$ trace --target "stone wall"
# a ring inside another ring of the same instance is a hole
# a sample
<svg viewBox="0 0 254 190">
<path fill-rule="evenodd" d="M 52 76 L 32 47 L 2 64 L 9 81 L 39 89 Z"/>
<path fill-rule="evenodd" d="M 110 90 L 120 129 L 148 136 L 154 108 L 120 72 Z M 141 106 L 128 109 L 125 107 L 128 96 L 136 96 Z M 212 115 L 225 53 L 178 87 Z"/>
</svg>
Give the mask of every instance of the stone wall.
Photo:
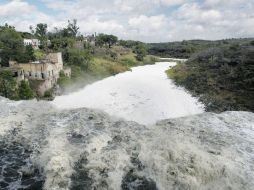
<svg viewBox="0 0 254 190">
<path fill-rule="evenodd" d="M 60 71 L 64 72 L 65 76 L 70 77 L 71 75 L 71 69 L 69 68 L 63 69 L 63 65 L 62 54 L 61 52 L 59 53 L 51 53 L 47 55 L 45 60 L 26 63 L 18 63 L 14 61 L 10 61 L 9 64 L 10 68 L 18 68 L 17 79 L 22 80 L 26 79 L 33 80 L 37 80 L 38 82 L 37 93 L 40 95 L 44 95 L 45 92 L 55 86 L 60 75 Z"/>
</svg>

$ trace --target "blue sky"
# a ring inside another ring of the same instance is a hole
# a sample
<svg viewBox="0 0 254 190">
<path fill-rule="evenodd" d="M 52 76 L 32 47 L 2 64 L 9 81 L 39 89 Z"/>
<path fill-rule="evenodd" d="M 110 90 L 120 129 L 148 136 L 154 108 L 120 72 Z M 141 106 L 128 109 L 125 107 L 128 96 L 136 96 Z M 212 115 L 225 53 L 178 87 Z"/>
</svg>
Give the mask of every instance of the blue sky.
<svg viewBox="0 0 254 190">
<path fill-rule="evenodd" d="M 37 7 L 39 11 L 40 11 L 44 13 L 49 15 L 56 16 L 58 13 L 59 12 L 48 7 L 47 6 L 43 1 L 39 0 L 27 0 L 26 2 L 30 4 L 31 5 L 33 5 Z"/>
<path fill-rule="evenodd" d="M 60 28 L 66 26 L 69 19 L 77 19 L 80 27 L 80 32 L 84 34 L 96 33 L 112 33 L 124 39 L 128 39 L 139 40 L 149 42 L 158 42 L 173 41 L 193 39 L 207 39 L 211 40 L 236 37 L 253 37 L 254 31 L 254 0 L 56 0 L 0 0 L 0 24 L 8 23 L 15 26 L 18 30 L 29 31 L 29 25 L 35 26 L 38 23 L 47 23 L 50 31 L 56 27 Z"/>
</svg>

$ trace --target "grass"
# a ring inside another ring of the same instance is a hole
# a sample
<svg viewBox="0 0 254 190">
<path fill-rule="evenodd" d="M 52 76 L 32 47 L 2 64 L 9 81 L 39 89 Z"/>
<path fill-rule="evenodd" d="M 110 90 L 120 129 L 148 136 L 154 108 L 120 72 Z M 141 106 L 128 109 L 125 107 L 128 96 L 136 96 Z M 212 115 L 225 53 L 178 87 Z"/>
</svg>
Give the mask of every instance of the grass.
<svg viewBox="0 0 254 190">
<path fill-rule="evenodd" d="M 186 68 L 184 64 L 185 63 L 178 63 L 177 65 L 172 68 L 170 68 L 170 69 L 166 71 L 166 73 L 169 78 L 174 80 L 177 84 L 181 84 L 182 82 L 186 80 L 186 78 L 191 74 L 184 68 Z"/>
<path fill-rule="evenodd" d="M 35 50 L 34 53 L 36 60 L 39 60 L 44 58 L 45 56 L 45 54 L 42 50 L 38 49 L 39 50 Z"/>
<path fill-rule="evenodd" d="M 103 58 L 94 58 L 94 59 L 89 69 L 90 73 L 97 76 L 103 76 L 114 75 L 119 73 L 124 72 L 129 70 L 128 67 L 123 65 L 117 61 L 110 60 Z"/>
<path fill-rule="evenodd" d="M 72 91 L 91 83 L 104 78 L 124 72 L 129 71 L 131 67 L 149 64 L 153 64 L 159 60 L 159 58 L 151 55 L 147 55 L 142 62 L 136 60 L 136 54 L 133 53 L 131 49 L 118 46 L 114 46 L 110 49 L 106 48 L 96 48 L 94 56 L 89 65 L 88 70 L 84 71 L 80 67 L 72 65 L 70 66 L 72 70 L 72 76 L 70 80 L 64 76 L 60 77 L 58 84 L 67 92 Z"/>
</svg>

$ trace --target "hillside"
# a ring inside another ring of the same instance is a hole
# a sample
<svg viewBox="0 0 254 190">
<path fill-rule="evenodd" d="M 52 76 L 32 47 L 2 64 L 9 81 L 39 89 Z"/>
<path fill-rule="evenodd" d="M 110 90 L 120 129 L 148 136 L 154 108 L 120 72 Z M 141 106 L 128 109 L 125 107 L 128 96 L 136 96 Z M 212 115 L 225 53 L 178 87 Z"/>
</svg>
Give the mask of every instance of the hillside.
<svg viewBox="0 0 254 190">
<path fill-rule="evenodd" d="M 76 59 L 73 63 L 73 59 L 66 59 L 65 62 L 66 66 L 72 67 L 72 77 L 73 78 L 69 79 L 63 76 L 60 79 L 58 84 L 59 84 L 63 92 L 69 92 L 77 89 L 78 88 L 83 87 L 87 84 L 104 78 L 110 76 L 123 72 L 130 70 L 130 68 L 136 66 L 149 64 L 153 64 L 157 61 L 159 61 L 158 57 L 150 55 L 145 55 L 142 61 L 136 59 L 137 54 L 133 52 L 133 48 L 124 47 L 120 45 L 115 45 L 110 48 L 104 47 L 93 47 L 85 69 L 82 65 L 82 59 L 79 66 Z M 83 50 L 72 49 L 67 51 L 65 55 L 69 53 L 78 52 L 82 53 Z M 80 55 L 77 55 L 77 59 L 79 59 Z"/>
<path fill-rule="evenodd" d="M 217 111 L 219 112 L 229 110 L 235 110 L 254 111 L 254 41 L 248 42 L 249 40 L 245 41 L 239 40 L 233 43 L 204 50 L 192 55 L 187 62 L 179 64 L 175 67 L 167 71 L 168 76 L 174 80 L 176 84 L 184 87 L 193 93 L 193 95 L 200 97 L 200 100 L 206 104 L 207 111 Z"/>
</svg>

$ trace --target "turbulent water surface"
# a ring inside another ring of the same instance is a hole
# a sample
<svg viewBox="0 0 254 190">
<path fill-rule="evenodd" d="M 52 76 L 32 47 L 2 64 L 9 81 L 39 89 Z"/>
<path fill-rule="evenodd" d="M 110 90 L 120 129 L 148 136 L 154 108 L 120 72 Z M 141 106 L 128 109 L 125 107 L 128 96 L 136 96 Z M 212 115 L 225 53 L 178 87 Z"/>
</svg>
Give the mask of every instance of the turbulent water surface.
<svg viewBox="0 0 254 190">
<path fill-rule="evenodd" d="M 226 112 L 221 114 L 205 113 L 160 121 L 155 124 L 143 125 L 133 121 L 126 121 L 118 117 L 124 116 L 123 112 L 116 117 L 110 116 L 102 111 L 85 108 L 71 109 L 68 102 L 57 100 L 63 102 L 62 106 L 69 109 L 60 109 L 47 102 L 26 101 L 14 102 L 0 97 L 0 189 L 7 190 L 112 190 L 207 190 L 212 189 L 249 190 L 254 188 L 254 113 L 244 112 Z M 148 110 L 143 114 L 153 118 L 149 122 L 149 124 L 162 117 L 157 109 L 153 112 Z M 173 103 L 176 99 L 170 103 L 163 95 L 159 96 L 154 93 L 155 99 L 147 102 L 156 103 L 155 98 L 165 102 L 172 112 Z M 155 80 L 163 81 L 160 75 L 154 71 L 147 80 L 150 85 Z M 83 100 L 72 98 L 73 106 L 84 107 Z M 194 102 L 198 103 L 188 95 L 183 95 L 182 98 L 187 97 L 192 103 L 186 105 L 195 106 Z M 143 116 L 135 118 L 133 114 L 130 118 L 144 123 Z M 164 85 L 165 81 L 156 85 L 148 86 L 161 92 L 156 86 Z M 131 99 L 130 92 L 126 91 L 126 99 L 138 100 L 138 98 Z M 107 95 L 104 88 L 102 89 L 103 95 Z M 159 107 L 164 109 L 163 104 L 159 103 Z M 149 108 L 156 109 L 151 103 Z M 178 112 L 184 115 L 189 112 Z M 114 101 L 119 103 L 120 97 Z M 95 84 L 100 86 L 103 81 Z M 105 80 L 115 80 L 113 77 Z M 120 107 L 112 106 L 114 110 Z M 136 80 L 141 83 L 144 79 Z M 146 92 L 152 92 L 148 88 Z M 96 94 L 93 98 L 99 98 Z M 190 110 L 190 114 L 196 113 Z M 77 106 L 79 101 L 81 105 Z"/>
<path fill-rule="evenodd" d="M 77 190 L 84 189 L 115 190 L 137 190 L 146 189 L 151 190 L 186 189 L 230 189 L 234 190 L 244 189 L 249 190 L 254 188 L 254 114 L 246 112 L 228 112 L 218 115 L 209 113 L 181 118 L 161 121 L 154 125 L 145 126 L 134 122 L 129 122 L 111 117 L 104 113 L 84 108 L 73 110 L 57 110 L 46 102 L 24 102 L 17 104 L 4 99 L 0 99 L 0 189 L 24 189 L 37 190 L 44 189 L 48 190 L 69 189 Z"/>
<path fill-rule="evenodd" d="M 183 89 L 176 87 L 172 81 L 167 78 L 165 71 L 171 66 L 177 64 L 173 62 L 162 62 L 154 65 L 141 66 L 133 68 L 132 71 L 116 75 L 90 85 L 79 91 L 65 96 L 59 96 L 54 100 L 53 104 L 60 108 L 77 108 L 86 107 L 100 109 L 114 116 L 116 116 L 144 124 L 151 124 L 162 119 L 173 118 L 195 114 L 203 112 L 203 105 L 200 103 Z"/>
</svg>

